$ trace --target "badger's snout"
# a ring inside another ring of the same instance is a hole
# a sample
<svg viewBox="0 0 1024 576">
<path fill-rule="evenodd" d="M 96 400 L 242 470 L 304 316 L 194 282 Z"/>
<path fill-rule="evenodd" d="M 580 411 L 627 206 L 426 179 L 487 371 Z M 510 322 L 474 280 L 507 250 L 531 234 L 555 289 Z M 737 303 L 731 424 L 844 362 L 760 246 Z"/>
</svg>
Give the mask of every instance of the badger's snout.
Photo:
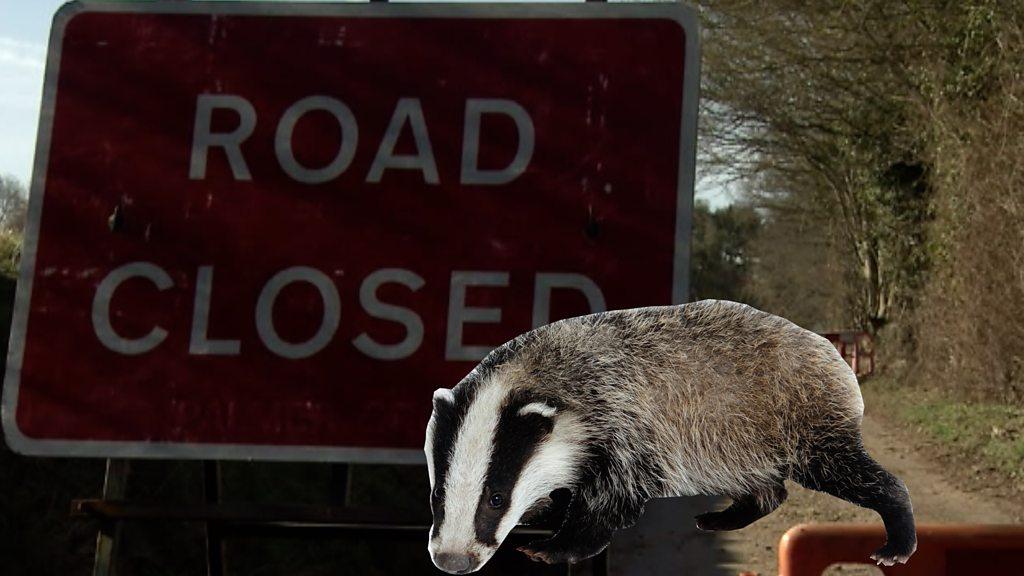
<svg viewBox="0 0 1024 576">
<path fill-rule="evenodd" d="M 440 569 L 451 574 L 466 574 L 476 570 L 480 563 L 479 559 L 476 555 L 469 553 L 464 554 L 443 552 L 433 557 L 434 564 Z"/>
</svg>

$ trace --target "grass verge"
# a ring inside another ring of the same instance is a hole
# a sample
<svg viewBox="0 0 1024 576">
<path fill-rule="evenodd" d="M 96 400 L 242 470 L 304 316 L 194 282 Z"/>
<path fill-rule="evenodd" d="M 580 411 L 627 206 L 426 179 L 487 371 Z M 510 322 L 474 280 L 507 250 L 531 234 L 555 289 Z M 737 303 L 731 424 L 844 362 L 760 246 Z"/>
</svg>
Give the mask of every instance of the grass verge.
<svg viewBox="0 0 1024 576">
<path fill-rule="evenodd" d="M 938 445 L 940 449 L 947 451 L 973 465 L 975 469 L 991 471 L 1003 476 L 1016 490 L 1024 492 L 1024 408 L 1010 405 L 987 402 L 968 402 L 950 396 L 939 390 L 902 386 L 882 376 L 865 383 L 862 388 L 870 406 L 884 407 L 886 418 Z"/>
</svg>

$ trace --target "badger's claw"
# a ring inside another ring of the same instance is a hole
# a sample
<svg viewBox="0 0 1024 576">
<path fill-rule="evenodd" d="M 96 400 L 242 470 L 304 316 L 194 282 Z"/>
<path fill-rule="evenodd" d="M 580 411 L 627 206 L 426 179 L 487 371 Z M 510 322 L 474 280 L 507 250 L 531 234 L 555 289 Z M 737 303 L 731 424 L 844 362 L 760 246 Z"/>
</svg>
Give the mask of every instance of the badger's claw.
<svg viewBox="0 0 1024 576">
<path fill-rule="evenodd" d="M 912 549 L 906 550 L 898 550 L 896 546 L 887 543 L 870 556 L 872 560 L 875 560 L 878 565 L 887 566 L 892 566 L 898 563 L 904 565 L 917 548 L 915 544 Z"/>
<path fill-rule="evenodd" d="M 552 564 L 556 562 L 548 553 L 525 546 L 516 549 L 526 555 L 529 559 L 535 562 L 542 562 L 548 564 Z"/>
<path fill-rule="evenodd" d="M 578 552 L 565 548 L 558 547 L 556 542 L 552 547 L 553 539 L 531 543 L 529 546 L 520 547 L 519 551 L 523 552 L 527 557 L 536 562 L 542 562 L 548 564 L 571 563 L 575 563 L 584 559 L 589 556 L 581 556 Z"/>
</svg>

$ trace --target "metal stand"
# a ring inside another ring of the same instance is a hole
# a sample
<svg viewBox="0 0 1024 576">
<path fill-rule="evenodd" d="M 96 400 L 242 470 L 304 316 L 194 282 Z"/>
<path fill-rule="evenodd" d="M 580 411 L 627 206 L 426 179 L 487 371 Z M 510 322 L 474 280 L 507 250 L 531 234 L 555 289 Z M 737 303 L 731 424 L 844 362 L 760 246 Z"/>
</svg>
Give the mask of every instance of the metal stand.
<svg viewBox="0 0 1024 576">
<path fill-rule="evenodd" d="M 115 560 L 121 528 L 121 522 L 109 519 L 101 520 L 97 538 L 93 572 L 93 576 L 115 576 Z M 115 500 L 123 500 L 125 496 L 129 469 L 129 460 L 106 460 L 106 470 L 101 502 Z"/>
<path fill-rule="evenodd" d="M 425 534 L 432 520 L 421 513 L 399 510 L 356 508 L 348 506 L 351 484 L 352 467 L 344 464 L 332 465 L 332 492 L 329 506 L 300 506 L 235 503 L 225 502 L 220 464 L 213 461 L 203 461 L 203 503 L 195 505 L 171 505 L 129 502 L 125 499 L 129 467 L 128 460 L 108 460 L 102 498 L 72 501 L 72 517 L 97 519 L 99 524 L 93 576 L 115 576 L 117 551 L 123 522 L 198 522 L 205 527 L 207 576 L 226 576 L 229 572 L 224 541 L 233 537 L 274 537 L 278 538 L 353 537 L 364 539 L 406 537 L 411 533 Z M 568 567 L 570 576 L 607 576 L 608 560 L 606 551 L 591 559 Z M 514 534 L 544 537 L 552 535 L 550 531 L 530 528 L 517 528 Z"/>
</svg>

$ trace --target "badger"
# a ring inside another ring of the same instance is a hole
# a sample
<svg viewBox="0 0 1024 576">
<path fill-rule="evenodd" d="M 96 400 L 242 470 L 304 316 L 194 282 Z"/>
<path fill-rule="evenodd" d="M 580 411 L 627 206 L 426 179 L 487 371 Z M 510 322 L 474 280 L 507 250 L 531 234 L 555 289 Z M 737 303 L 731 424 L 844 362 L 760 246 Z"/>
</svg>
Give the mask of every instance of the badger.
<svg viewBox="0 0 1024 576">
<path fill-rule="evenodd" d="M 860 430 L 864 406 L 855 374 L 829 341 L 784 319 L 736 302 L 707 300 L 681 305 L 610 311 L 559 321 L 526 333 L 495 349 L 453 388 L 436 390 L 424 446 L 431 489 L 430 502 L 433 518 L 427 547 L 435 566 L 451 574 L 466 574 L 483 567 L 515 525 L 547 517 L 558 508 L 554 535 L 518 549 L 532 559 L 548 563 L 577 562 L 602 552 L 616 531 L 634 525 L 650 498 L 700 494 L 728 496 L 732 503 L 724 509 L 695 516 L 697 528 L 712 531 L 740 529 L 773 511 L 787 498 L 785 479 L 878 512 L 884 523 L 888 540 L 871 557 L 884 566 L 906 562 L 918 546 L 911 500 L 905 484 L 874 461 L 863 447 Z"/>
</svg>

